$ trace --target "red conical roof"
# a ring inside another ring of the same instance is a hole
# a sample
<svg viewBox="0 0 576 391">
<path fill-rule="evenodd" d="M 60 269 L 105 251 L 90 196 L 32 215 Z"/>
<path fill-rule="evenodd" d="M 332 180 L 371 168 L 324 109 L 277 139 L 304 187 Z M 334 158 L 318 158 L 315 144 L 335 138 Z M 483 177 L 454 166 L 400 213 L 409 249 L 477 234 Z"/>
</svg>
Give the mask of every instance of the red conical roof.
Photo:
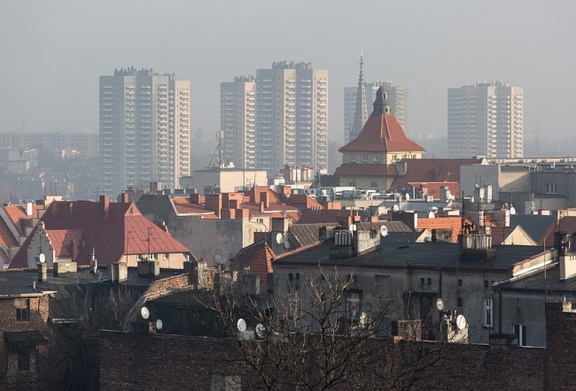
<svg viewBox="0 0 576 391">
<path fill-rule="evenodd" d="M 339 149 L 340 152 L 389 152 L 418 151 L 425 152 L 424 148 L 408 138 L 395 117 L 390 111 L 389 104 L 386 98 L 383 86 L 377 92 L 377 96 L 373 105 L 374 109 L 372 113 L 364 125 L 358 137 Z"/>
</svg>

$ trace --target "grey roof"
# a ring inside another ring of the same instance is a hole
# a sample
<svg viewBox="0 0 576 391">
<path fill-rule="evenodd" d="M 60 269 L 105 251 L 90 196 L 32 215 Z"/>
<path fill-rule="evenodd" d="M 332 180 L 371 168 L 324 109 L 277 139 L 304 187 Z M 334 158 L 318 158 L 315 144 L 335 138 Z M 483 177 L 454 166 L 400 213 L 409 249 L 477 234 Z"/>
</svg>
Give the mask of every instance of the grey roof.
<svg viewBox="0 0 576 391">
<path fill-rule="evenodd" d="M 510 222 L 511 226 L 520 225 L 529 236 L 536 242 L 542 244 L 548 229 L 556 220 L 556 216 L 538 215 L 510 215 Z"/>
<path fill-rule="evenodd" d="M 491 261 L 458 261 L 458 244 L 441 242 L 426 242 L 422 243 L 406 242 L 382 242 L 380 248 L 372 252 L 359 256 L 348 258 L 329 258 L 330 247 L 334 245 L 334 241 L 328 241 L 303 250 L 286 253 L 278 257 L 275 262 L 275 268 L 290 265 L 303 265 L 320 264 L 334 266 L 363 267 L 376 268 L 404 268 L 408 266 L 412 268 L 455 270 L 489 270 L 503 272 L 509 272 L 514 264 L 525 260 L 542 252 L 542 248 L 537 246 L 500 245 L 492 247 L 496 252 L 495 258 Z"/>
</svg>

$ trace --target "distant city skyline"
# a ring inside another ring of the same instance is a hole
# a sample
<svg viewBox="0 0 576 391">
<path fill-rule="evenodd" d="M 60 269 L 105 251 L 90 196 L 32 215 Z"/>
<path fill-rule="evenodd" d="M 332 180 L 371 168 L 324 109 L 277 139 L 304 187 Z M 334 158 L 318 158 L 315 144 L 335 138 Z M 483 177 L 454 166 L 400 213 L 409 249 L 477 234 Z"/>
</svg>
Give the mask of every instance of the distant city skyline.
<svg viewBox="0 0 576 391">
<path fill-rule="evenodd" d="M 171 17 L 160 17 L 158 4 L 150 0 L 130 0 L 121 4 L 107 0 L 94 3 L 80 3 L 70 0 L 53 1 L 3 2 L 0 6 L 0 33 L 7 38 L 0 45 L 3 55 L 3 69 L 0 75 L 0 132 L 28 131 L 33 132 L 98 132 L 97 88 L 99 76 L 119 66 L 168 70 L 191 82 L 191 128 L 195 129 L 201 126 L 211 139 L 219 129 L 219 83 L 267 66 L 272 62 L 284 59 L 309 62 L 330 72 L 330 141 L 343 141 L 343 87 L 357 85 L 358 55 L 363 49 L 366 81 L 383 77 L 410 90 L 410 134 L 435 133 L 445 135 L 447 131 L 446 98 L 448 89 L 481 81 L 502 79 L 525 88 L 525 135 L 534 134 L 536 128 L 549 139 L 569 135 L 574 131 L 571 113 L 575 101 L 571 93 L 576 87 L 572 72 L 576 67 L 576 57 L 571 49 L 576 43 L 576 26 L 571 21 L 576 12 L 576 2 L 559 0 L 546 7 L 538 3 L 515 0 L 504 2 L 492 0 L 464 4 L 449 0 L 388 3 L 374 0 L 363 0 L 353 3 L 336 3 L 325 0 L 284 2 L 263 0 L 199 2 L 174 1 L 161 10 Z M 366 20 L 366 14 L 383 15 L 375 20 Z M 127 31 L 139 33 L 127 43 Z"/>
</svg>

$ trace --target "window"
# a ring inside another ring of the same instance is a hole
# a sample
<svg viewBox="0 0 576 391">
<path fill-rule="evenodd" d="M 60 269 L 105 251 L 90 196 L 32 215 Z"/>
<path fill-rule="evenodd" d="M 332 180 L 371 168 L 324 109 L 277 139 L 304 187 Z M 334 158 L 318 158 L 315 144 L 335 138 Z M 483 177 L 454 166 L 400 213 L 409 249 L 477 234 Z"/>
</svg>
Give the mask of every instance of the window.
<svg viewBox="0 0 576 391">
<path fill-rule="evenodd" d="M 464 306 L 464 302 L 462 297 L 459 297 L 458 300 L 458 306 L 460 310 L 462 310 Z"/>
<path fill-rule="evenodd" d="M 388 275 L 375 275 L 376 292 L 376 296 L 379 297 L 391 297 L 391 277 Z"/>
<path fill-rule="evenodd" d="M 517 324 L 513 324 L 513 333 L 517 335 L 518 337 L 518 346 L 526 346 L 526 325 Z"/>
<path fill-rule="evenodd" d="M 548 194 L 557 194 L 556 184 L 546 184 L 545 187 L 545 193 Z"/>
<path fill-rule="evenodd" d="M 30 300 L 28 299 L 15 299 L 16 315 L 16 320 L 19 321 L 29 321 L 30 319 Z"/>
<path fill-rule="evenodd" d="M 422 277 L 420 279 L 420 285 L 424 285 L 425 283 L 425 279 L 426 278 Z"/>
<path fill-rule="evenodd" d="M 363 156 L 363 161 L 364 163 L 368 163 L 368 155 L 366 154 L 364 155 Z"/>
<path fill-rule="evenodd" d="M 493 300 L 491 299 L 488 299 L 484 300 L 483 322 L 484 327 L 491 328 L 493 327 Z"/>
<path fill-rule="evenodd" d="M 371 182 L 371 185 L 369 185 L 373 188 L 377 188 L 378 187 L 378 183 L 376 182 Z"/>
<path fill-rule="evenodd" d="M 463 283 L 463 282 L 460 278 L 458 281 L 458 286 L 461 287 L 462 287 Z"/>
<path fill-rule="evenodd" d="M 349 320 L 358 320 L 360 311 L 360 304 L 361 294 L 358 292 L 348 292 L 346 299 L 346 306 L 347 316 Z"/>
<path fill-rule="evenodd" d="M 431 278 L 427 278 L 427 285 L 431 285 L 432 283 L 432 279 Z"/>
</svg>

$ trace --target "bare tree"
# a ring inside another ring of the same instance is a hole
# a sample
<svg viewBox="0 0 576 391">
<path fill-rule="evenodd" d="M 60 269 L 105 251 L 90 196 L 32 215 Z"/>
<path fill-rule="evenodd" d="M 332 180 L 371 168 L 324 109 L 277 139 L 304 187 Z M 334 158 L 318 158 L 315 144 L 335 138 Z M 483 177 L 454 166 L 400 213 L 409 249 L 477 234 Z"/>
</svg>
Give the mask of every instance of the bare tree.
<svg viewBox="0 0 576 391">
<path fill-rule="evenodd" d="M 320 277 L 306 275 L 301 286 L 292 281 L 280 282 L 286 286 L 285 294 L 265 298 L 248 294 L 237 289 L 238 285 L 231 284 L 226 291 L 204 304 L 214 312 L 230 336 L 234 336 L 238 353 L 231 356 L 230 361 L 238 361 L 247 367 L 254 378 L 247 387 L 254 389 L 277 390 L 291 389 L 306 390 L 348 390 L 352 389 L 375 390 L 405 389 L 404 385 L 410 385 L 418 381 L 418 375 L 408 379 L 415 369 L 431 365 L 437 361 L 434 355 L 434 348 L 406 355 L 406 349 L 400 354 L 392 349 L 393 341 L 389 338 L 376 338 L 389 327 L 389 302 L 382 301 L 375 305 L 364 304 L 354 300 L 354 276 L 341 277 L 336 271 L 332 273 L 321 270 Z M 412 361 L 412 371 L 406 371 L 396 365 L 396 359 L 404 355 L 409 356 Z M 244 332 L 244 321 L 248 327 Z"/>
<path fill-rule="evenodd" d="M 74 286 L 64 287 L 58 292 L 63 297 L 55 299 L 51 304 L 51 320 L 53 324 L 55 344 L 51 350 L 50 371 L 52 375 L 54 390 L 99 390 L 98 339 L 98 332 L 103 329 L 116 330 L 122 330 L 122 321 L 134 303 L 139 298 L 139 294 L 122 285 L 102 285 L 95 291 L 94 287 L 86 286 Z"/>
</svg>

